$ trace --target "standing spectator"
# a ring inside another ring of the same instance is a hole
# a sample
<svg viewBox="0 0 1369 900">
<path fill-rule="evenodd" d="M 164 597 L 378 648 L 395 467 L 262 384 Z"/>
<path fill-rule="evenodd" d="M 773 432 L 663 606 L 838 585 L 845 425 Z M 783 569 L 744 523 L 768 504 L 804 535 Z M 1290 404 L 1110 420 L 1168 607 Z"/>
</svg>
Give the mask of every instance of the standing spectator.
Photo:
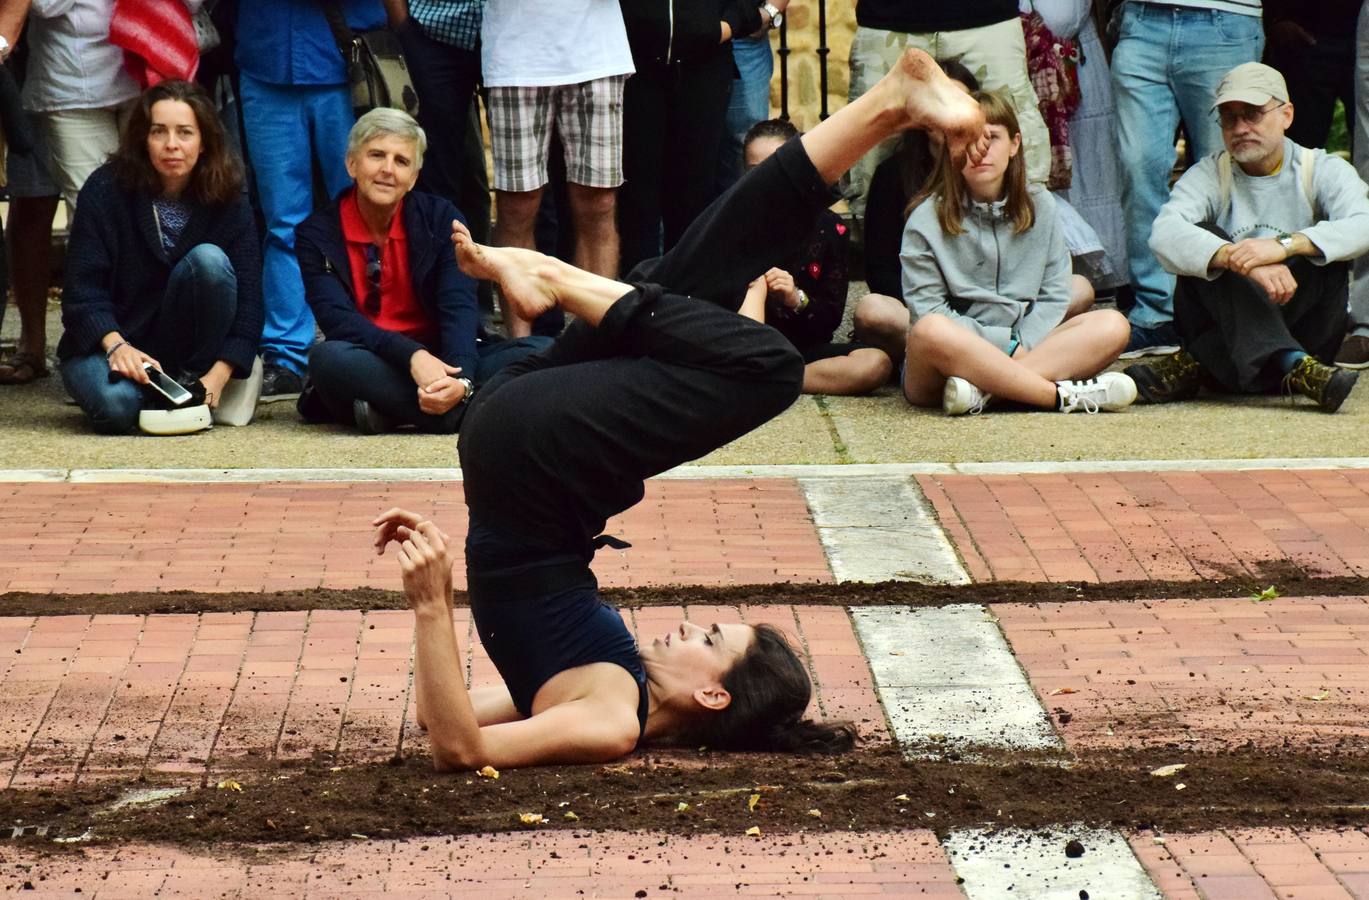
<svg viewBox="0 0 1369 900">
<path fill-rule="evenodd" d="M 1346 109 L 1348 126 L 1353 107 L 1353 159 L 1361 180 L 1369 179 L 1369 3 L 1359 14 L 1357 29 L 1354 80 L 1355 104 Z M 1335 360 L 1337 365 L 1347 368 L 1360 369 L 1369 367 L 1369 255 L 1355 260 L 1353 278 L 1350 291 L 1348 333 Z"/>
<path fill-rule="evenodd" d="M 1107 259 L 1120 282 L 1128 281 L 1125 220 L 1117 214 L 1121 204 L 1121 174 L 1116 143 L 1115 107 L 1108 60 L 1096 26 L 1093 0 L 1022 0 L 1023 5 L 1031 4 L 1055 35 L 1075 41 L 1082 55 L 1078 71 L 1081 98 L 1079 107 L 1070 120 L 1070 145 L 1073 161 L 1071 186 L 1060 193 L 1098 235 Z"/>
<path fill-rule="evenodd" d="M 733 36 L 732 49 L 736 71 L 726 116 L 726 122 L 718 170 L 718 189 L 721 194 L 740 178 L 743 170 L 743 147 L 745 136 L 754 125 L 769 118 L 770 104 L 770 85 L 773 74 L 774 60 L 770 42 L 770 32 L 776 27 L 773 22 L 752 36 Z M 787 8 L 789 0 L 773 0 L 772 4 L 782 15 Z"/>
<path fill-rule="evenodd" d="M 890 69 L 905 47 L 918 47 L 938 59 L 957 59 L 976 75 L 984 90 L 996 90 L 1009 96 L 1019 116 L 1027 160 L 1027 174 L 1030 182 L 1045 183 L 1050 171 L 1050 143 L 1047 129 L 1038 107 L 1038 100 L 1028 76 L 1025 41 L 1016 0 L 962 0 L 953 4 L 935 0 L 862 0 L 857 7 L 857 28 L 850 55 L 850 96 L 852 100 L 864 93 Z M 851 171 L 852 211 L 863 216 L 866 194 L 875 167 L 895 150 L 895 139 L 882 144 Z"/>
<path fill-rule="evenodd" d="M 307 303 L 294 249 L 295 229 L 314 209 L 314 172 L 316 166 L 329 200 L 351 184 L 344 162 L 347 135 L 354 119 L 343 59 L 320 4 L 312 0 L 240 0 L 236 60 L 240 70 L 240 99 L 248 153 L 266 226 L 263 268 L 266 320 L 261 342 L 265 363 L 262 397 L 298 395 L 307 354 L 314 337 L 315 323 Z M 378 28 L 386 22 L 381 0 L 339 0 L 348 25 L 356 31 Z"/>
<path fill-rule="evenodd" d="M 759 6 L 752 0 L 713 0 L 706 2 L 675 0 L 623 0 L 623 12 L 637 74 L 626 85 L 624 100 L 624 183 L 619 202 L 619 228 L 622 244 L 621 270 L 628 272 L 645 259 L 656 257 L 673 247 L 685 229 L 716 196 L 718 159 L 726 127 L 727 108 L 735 69 L 730 38 L 752 34 L 781 14 L 775 6 Z"/>
<path fill-rule="evenodd" d="M 1297 114 L 1287 136 L 1297 144 L 1307 147 L 1325 147 L 1330 131 L 1336 102 L 1341 100 L 1347 113 L 1353 115 L 1356 41 L 1354 33 L 1363 0 L 1265 0 L 1263 13 L 1266 39 L 1265 62 L 1282 73 L 1286 79 L 1290 100 Z"/>
<path fill-rule="evenodd" d="M 608 278 L 618 275 L 619 243 L 615 217 L 616 190 L 623 182 L 623 90 L 634 64 L 617 0 L 565 0 L 552 4 L 521 0 L 488 0 L 482 24 L 481 58 L 493 155 L 496 214 L 493 244 L 533 249 L 534 227 L 544 187 L 548 182 L 548 153 L 553 128 L 564 144 L 570 208 L 576 236 L 575 265 Z M 504 311 L 511 338 L 528 335 L 532 325 L 507 306 Z"/>
<path fill-rule="evenodd" d="M 1130 272 L 1137 302 L 1129 314 L 1132 330 L 1127 355 L 1171 351 L 1179 344 L 1173 323 L 1174 277 L 1166 272 L 1149 247 L 1152 226 L 1169 194 L 1169 177 L 1175 161 L 1174 135 L 1181 121 L 1187 135 L 1190 158 L 1197 161 L 1222 149 L 1221 131 L 1210 109 L 1216 87 L 1226 73 L 1239 64 L 1259 59 L 1263 43 L 1260 0 L 1129 0 L 1123 9 L 1118 43 L 1112 58 L 1112 77 L 1116 103 L 1117 142 L 1122 164 L 1122 192 Z"/>
</svg>

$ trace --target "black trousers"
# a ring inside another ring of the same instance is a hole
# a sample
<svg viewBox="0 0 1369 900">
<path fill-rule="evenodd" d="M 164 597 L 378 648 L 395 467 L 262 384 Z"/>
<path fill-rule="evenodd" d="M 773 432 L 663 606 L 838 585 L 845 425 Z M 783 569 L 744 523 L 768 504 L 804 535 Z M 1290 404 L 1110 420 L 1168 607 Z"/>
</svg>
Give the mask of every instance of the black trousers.
<svg viewBox="0 0 1369 900">
<path fill-rule="evenodd" d="M 641 500 L 646 478 L 705 454 L 746 433 L 783 411 L 800 395 L 803 359 L 779 332 L 734 313 L 748 282 L 798 250 L 831 198 L 797 138 L 745 176 L 690 227 L 672 252 L 640 268 L 633 289 L 614 303 L 597 328 L 577 320 L 548 350 L 511 364 L 475 394 L 463 424 L 459 452 L 472 533 L 489 530 L 528 549 L 529 562 L 538 554 L 570 553 L 587 561 L 607 519 Z M 468 568 L 477 572 L 482 564 L 468 540 Z"/>
<path fill-rule="evenodd" d="M 1293 299 L 1281 307 L 1270 302 L 1262 289 L 1243 276 L 1228 271 L 1214 281 L 1186 276 L 1178 277 L 1174 297 L 1175 325 L 1181 344 L 1223 389 L 1233 393 L 1264 393 L 1278 389 L 1283 373 L 1276 364 L 1283 352 L 1301 350 L 1327 364 L 1334 358 L 1346 330 L 1349 266 L 1345 262 L 1318 266 L 1301 257 L 1287 263 L 1298 287 Z"/>
<path fill-rule="evenodd" d="M 723 138 L 735 66 L 729 43 L 706 58 L 667 66 L 652 62 L 637 63 L 637 72 L 629 78 L 624 88 L 623 147 L 624 182 L 617 195 L 621 271 L 628 272 L 644 260 L 656 257 L 676 244 L 687 227 L 717 196 L 717 166 Z"/>
</svg>

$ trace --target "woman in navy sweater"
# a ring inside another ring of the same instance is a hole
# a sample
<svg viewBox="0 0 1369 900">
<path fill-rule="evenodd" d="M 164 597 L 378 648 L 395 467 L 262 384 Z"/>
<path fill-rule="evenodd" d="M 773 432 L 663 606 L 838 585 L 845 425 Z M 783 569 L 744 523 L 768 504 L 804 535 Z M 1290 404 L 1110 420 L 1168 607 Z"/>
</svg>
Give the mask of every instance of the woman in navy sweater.
<svg viewBox="0 0 1369 900">
<path fill-rule="evenodd" d="M 251 212 L 242 193 L 242 168 L 227 147 L 223 128 L 207 94 L 196 84 L 168 80 L 148 89 L 138 101 L 114 157 L 89 177 L 81 192 L 69 240 L 62 305 L 64 333 L 58 347 L 63 383 L 98 432 L 118 434 L 135 430 L 142 408 L 158 406 L 143 367 L 148 362 L 182 382 L 214 410 L 231 376 L 245 377 L 253 367 L 263 324 L 259 246 Z"/>
</svg>

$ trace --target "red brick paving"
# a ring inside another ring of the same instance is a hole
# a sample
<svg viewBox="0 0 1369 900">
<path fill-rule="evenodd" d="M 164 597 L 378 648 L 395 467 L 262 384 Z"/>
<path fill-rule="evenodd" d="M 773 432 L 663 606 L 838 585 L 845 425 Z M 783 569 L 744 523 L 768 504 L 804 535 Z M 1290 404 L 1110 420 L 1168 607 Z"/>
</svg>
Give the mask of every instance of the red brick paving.
<svg viewBox="0 0 1369 900">
<path fill-rule="evenodd" d="M 436 837 L 398 841 L 361 840 L 303 849 L 268 847 L 261 854 L 248 847 L 241 855 L 201 855 L 161 846 L 90 847 L 80 856 L 36 856 L 0 844 L 0 885 L 25 897 L 73 896 L 104 898 L 137 896 L 256 897 L 450 897 L 478 893 L 483 900 L 535 897 L 636 897 L 714 897 L 722 895 L 797 895 L 835 898 L 888 893 L 946 900 L 963 897 L 949 863 L 931 831 L 914 830 L 896 833 L 764 836 L 716 835 L 684 838 L 635 833 L 548 831 L 533 836 L 525 832 L 465 838 Z"/>
<path fill-rule="evenodd" d="M 1060 732 L 1074 746 L 1131 746 L 1178 741 L 1209 748 L 1242 744 L 1275 745 L 1285 740 L 1325 747 L 1341 741 L 1362 749 L 1369 743 L 1369 597 L 1287 598 L 1258 602 L 1246 599 L 1196 601 L 1098 602 L 1029 605 L 999 604 L 992 607 L 1015 653 L 1048 710 L 1060 708 L 1073 715 Z"/>
<path fill-rule="evenodd" d="M 179 590 L 242 591 L 359 587 L 399 588 L 398 568 L 391 555 L 380 559 L 371 552 L 369 522 L 384 509 L 397 504 L 431 516 L 463 546 L 467 518 L 459 483 L 353 483 L 173 484 L 0 483 L 0 506 L 6 510 L 6 531 L 0 538 L 0 591 L 99 592 Z M 793 479 L 730 479 L 711 481 L 649 481 L 644 501 L 609 523 L 608 530 L 635 544 L 630 551 L 601 550 L 594 566 L 602 585 L 831 582 L 832 576 L 800 488 Z M 457 581 L 464 585 L 464 566 L 457 563 Z"/>
<path fill-rule="evenodd" d="M 1329 831 L 1297 831 L 1290 829 L 1256 829 L 1189 835 L 1170 835 L 1159 839 L 1147 833 L 1132 838 L 1133 850 L 1169 900 L 1257 900 L 1264 897 L 1294 900 L 1349 900 L 1369 898 L 1369 834 L 1359 830 Z"/>
<path fill-rule="evenodd" d="M 1369 576 L 1369 471 L 1340 469 L 1068 474 L 981 476 L 958 475 L 920 476 L 918 480 L 974 580 L 1103 581 L 1138 579 L 1194 579 L 1232 574 L 1255 574 L 1261 562 L 1287 559 L 1318 574 Z"/>
<path fill-rule="evenodd" d="M 210 613 L 200 615 L 0 617 L 0 788 L 131 777 L 151 772 L 197 778 L 249 769 L 256 763 L 333 753 L 348 763 L 383 761 L 397 752 L 426 749 L 426 740 L 414 724 L 410 686 L 412 618 L 408 611 L 324 611 L 304 612 Z M 887 741 L 890 737 L 860 648 L 845 609 L 780 606 L 766 607 L 656 607 L 624 613 L 629 625 L 646 642 L 687 618 L 697 622 L 771 622 L 783 628 L 800 648 L 816 683 L 813 717 L 854 720 L 867 741 Z M 476 639 L 466 610 L 456 610 L 455 623 L 474 684 L 495 683 L 497 675 Z"/>
</svg>

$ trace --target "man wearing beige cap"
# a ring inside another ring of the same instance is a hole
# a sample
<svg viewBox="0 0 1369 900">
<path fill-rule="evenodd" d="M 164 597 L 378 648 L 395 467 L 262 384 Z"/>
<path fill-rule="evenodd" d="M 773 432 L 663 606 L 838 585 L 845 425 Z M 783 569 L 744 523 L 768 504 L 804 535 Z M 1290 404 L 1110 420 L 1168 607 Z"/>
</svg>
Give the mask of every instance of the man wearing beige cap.
<svg viewBox="0 0 1369 900">
<path fill-rule="evenodd" d="M 1178 276 L 1173 303 L 1181 351 L 1152 365 L 1134 365 L 1127 369 L 1144 401 L 1165 402 L 1194 396 L 1203 384 L 1231 393 L 1261 393 L 1279 390 L 1308 397 L 1329 413 L 1339 408 L 1352 389 L 1358 374 L 1329 365 L 1345 331 L 1349 262 L 1369 250 L 1369 189 L 1348 163 L 1319 149 L 1302 148 L 1285 136 L 1295 114 L 1282 76 L 1270 66 L 1248 62 L 1229 71 L 1218 87 L 1213 110 L 1219 121 L 1226 150 L 1203 159 L 1180 178 L 1154 225 L 1148 244 L 1165 269 Z"/>
</svg>

